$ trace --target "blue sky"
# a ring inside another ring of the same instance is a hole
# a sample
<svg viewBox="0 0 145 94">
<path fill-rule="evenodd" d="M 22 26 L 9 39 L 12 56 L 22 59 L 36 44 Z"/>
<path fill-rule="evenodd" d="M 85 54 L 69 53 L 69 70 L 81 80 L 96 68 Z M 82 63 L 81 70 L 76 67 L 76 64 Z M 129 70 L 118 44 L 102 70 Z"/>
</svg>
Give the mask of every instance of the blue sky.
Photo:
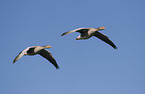
<svg viewBox="0 0 145 94">
<path fill-rule="evenodd" d="M 1 31 L 0 38 L 1 47 L 0 51 L 1 53 L 0 72 L 0 94 L 69 94 L 145 94 L 145 59 L 144 55 L 145 51 L 145 36 L 144 38 L 145 33 L 144 29 L 145 25 L 145 11 L 144 13 L 145 5 L 144 7 L 145 1 L 143 0 L 56 0 L 0 0 L 0 33 Z M 74 33 L 61 37 L 62 33 L 81 27 L 95 27 L 103 26 L 107 28 L 101 32 L 107 35 L 117 46 L 119 50 L 115 50 L 107 44 L 100 40 L 94 37 L 90 39 L 86 40 L 74 40 L 80 33 Z M 21 51 L 27 47 L 36 45 L 51 45 L 52 49 L 48 49 L 56 59 L 61 69 L 57 70 L 50 63 L 39 55 L 33 56 L 24 56 L 18 61 L 13 65 L 12 62 L 16 55 Z"/>
</svg>

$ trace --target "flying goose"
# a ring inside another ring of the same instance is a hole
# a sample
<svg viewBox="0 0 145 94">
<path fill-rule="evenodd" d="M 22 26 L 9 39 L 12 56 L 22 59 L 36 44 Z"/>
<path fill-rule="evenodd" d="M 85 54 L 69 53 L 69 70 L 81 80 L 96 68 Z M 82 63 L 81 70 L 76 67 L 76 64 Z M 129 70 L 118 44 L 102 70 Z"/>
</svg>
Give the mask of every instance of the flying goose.
<svg viewBox="0 0 145 94">
<path fill-rule="evenodd" d="M 32 56 L 38 54 L 45 58 L 53 64 L 56 68 L 57 69 L 59 69 L 59 66 L 58 66 L 56 61 L 52 55 L 49 51 L 45 50 L 45 48 L 51 48 L 51 46 L 49 45 L 45 45 L 47 46 L 36 46 L 28 47 L 19 53 L 13 61 L 14 64 L 17 60 L 19 60 L 23 55 L 27 56 L 26 55 Z"/>
<path fill-rule="evenodd" d="M 115 49 L 117 49 L 117 48 L 113 42 L 105 35 L 97 31 L 100 31 L 106 29 L 105 27 L 100 27 L 98 28 L 80 28 L 67 32 L 64 33 L 60 36 L 63 36 L 67 34 L 73 33 L 74 32 L 78 32 L 82 34 L 80 35 L 75 39 L 78 40 L 83 40 L 88 39 L 93 36 L 94 36 L 109 44 L 110 45 Z"/>
</svg>

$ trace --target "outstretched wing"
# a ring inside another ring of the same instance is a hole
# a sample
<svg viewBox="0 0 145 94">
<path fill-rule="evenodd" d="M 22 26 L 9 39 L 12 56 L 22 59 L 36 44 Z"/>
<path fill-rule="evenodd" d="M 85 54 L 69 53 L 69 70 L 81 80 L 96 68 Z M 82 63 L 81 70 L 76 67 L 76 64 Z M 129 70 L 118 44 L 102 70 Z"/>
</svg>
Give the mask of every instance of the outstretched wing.
<svg viewBox="0 0 145 94">
<path fill-rule="evenodd" d="M 43 57 L 45 58 L 53 64 L 56 68 L 57 69 L 59 69 L 59 67 L 56 61 L 50 52 L 44 49 L 43 49 L 41 50 L 40 50 L 39 54 Z"/>
<path fill-rule="evenodd" d="M 28 51 L 30 47 L 29 47 L 25 49 L 18 54 L 13 61 L 13 63 L 14 63 L 18 60 Z"/>
<path fill-rule="evenodd" d="M 105 35 L 97 31 L 96 33 L 95 31 L 95 35 L 93 35 L 105 42 L 110 45 L 115 49 L 117 49 L 117 48 L 113 42 Z"/>
<path fill-rule="evenodd" d="M 67 32 L 63 33 L 61 36 L 75 32 L 80 32 L 81 33 L 89 31 L 88 30 L 88 28 L 80 28 Z"/>
</svg>

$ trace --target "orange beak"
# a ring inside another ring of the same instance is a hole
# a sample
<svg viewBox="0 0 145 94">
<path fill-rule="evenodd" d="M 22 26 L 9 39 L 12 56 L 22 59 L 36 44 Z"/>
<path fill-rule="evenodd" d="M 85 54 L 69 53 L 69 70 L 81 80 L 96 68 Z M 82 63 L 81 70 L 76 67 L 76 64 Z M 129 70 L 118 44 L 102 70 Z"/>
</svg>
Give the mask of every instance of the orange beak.
<svg viewBox="0 0 145 94">
<path fill-rule="evenodd" d="M 52 46 L 49 46 L 50 49 Z"/>
<path fill-rule="evenodd" d="M 104 26 L 103 29 L 106 29 Z"/>
</svg>

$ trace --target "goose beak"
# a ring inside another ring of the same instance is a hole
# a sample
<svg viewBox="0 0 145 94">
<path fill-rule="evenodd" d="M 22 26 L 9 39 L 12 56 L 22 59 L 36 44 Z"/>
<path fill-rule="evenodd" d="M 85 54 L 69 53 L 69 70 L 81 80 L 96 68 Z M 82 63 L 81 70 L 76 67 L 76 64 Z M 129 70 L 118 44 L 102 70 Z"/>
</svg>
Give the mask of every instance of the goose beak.
<svg viewBox="0 0 145 94">
<path fill-rule="evenodd" d="M 103 29 L 106 29 L 104 26 Z"/>
<path fill-rule="evenodd" d="M 103 27 L 101 29 L 103 30 L 107 28 Z"/>
<path fill-rule="evenodd" d="M 50 49 L 52 46 L 49 46 Z"/>
</svg>

